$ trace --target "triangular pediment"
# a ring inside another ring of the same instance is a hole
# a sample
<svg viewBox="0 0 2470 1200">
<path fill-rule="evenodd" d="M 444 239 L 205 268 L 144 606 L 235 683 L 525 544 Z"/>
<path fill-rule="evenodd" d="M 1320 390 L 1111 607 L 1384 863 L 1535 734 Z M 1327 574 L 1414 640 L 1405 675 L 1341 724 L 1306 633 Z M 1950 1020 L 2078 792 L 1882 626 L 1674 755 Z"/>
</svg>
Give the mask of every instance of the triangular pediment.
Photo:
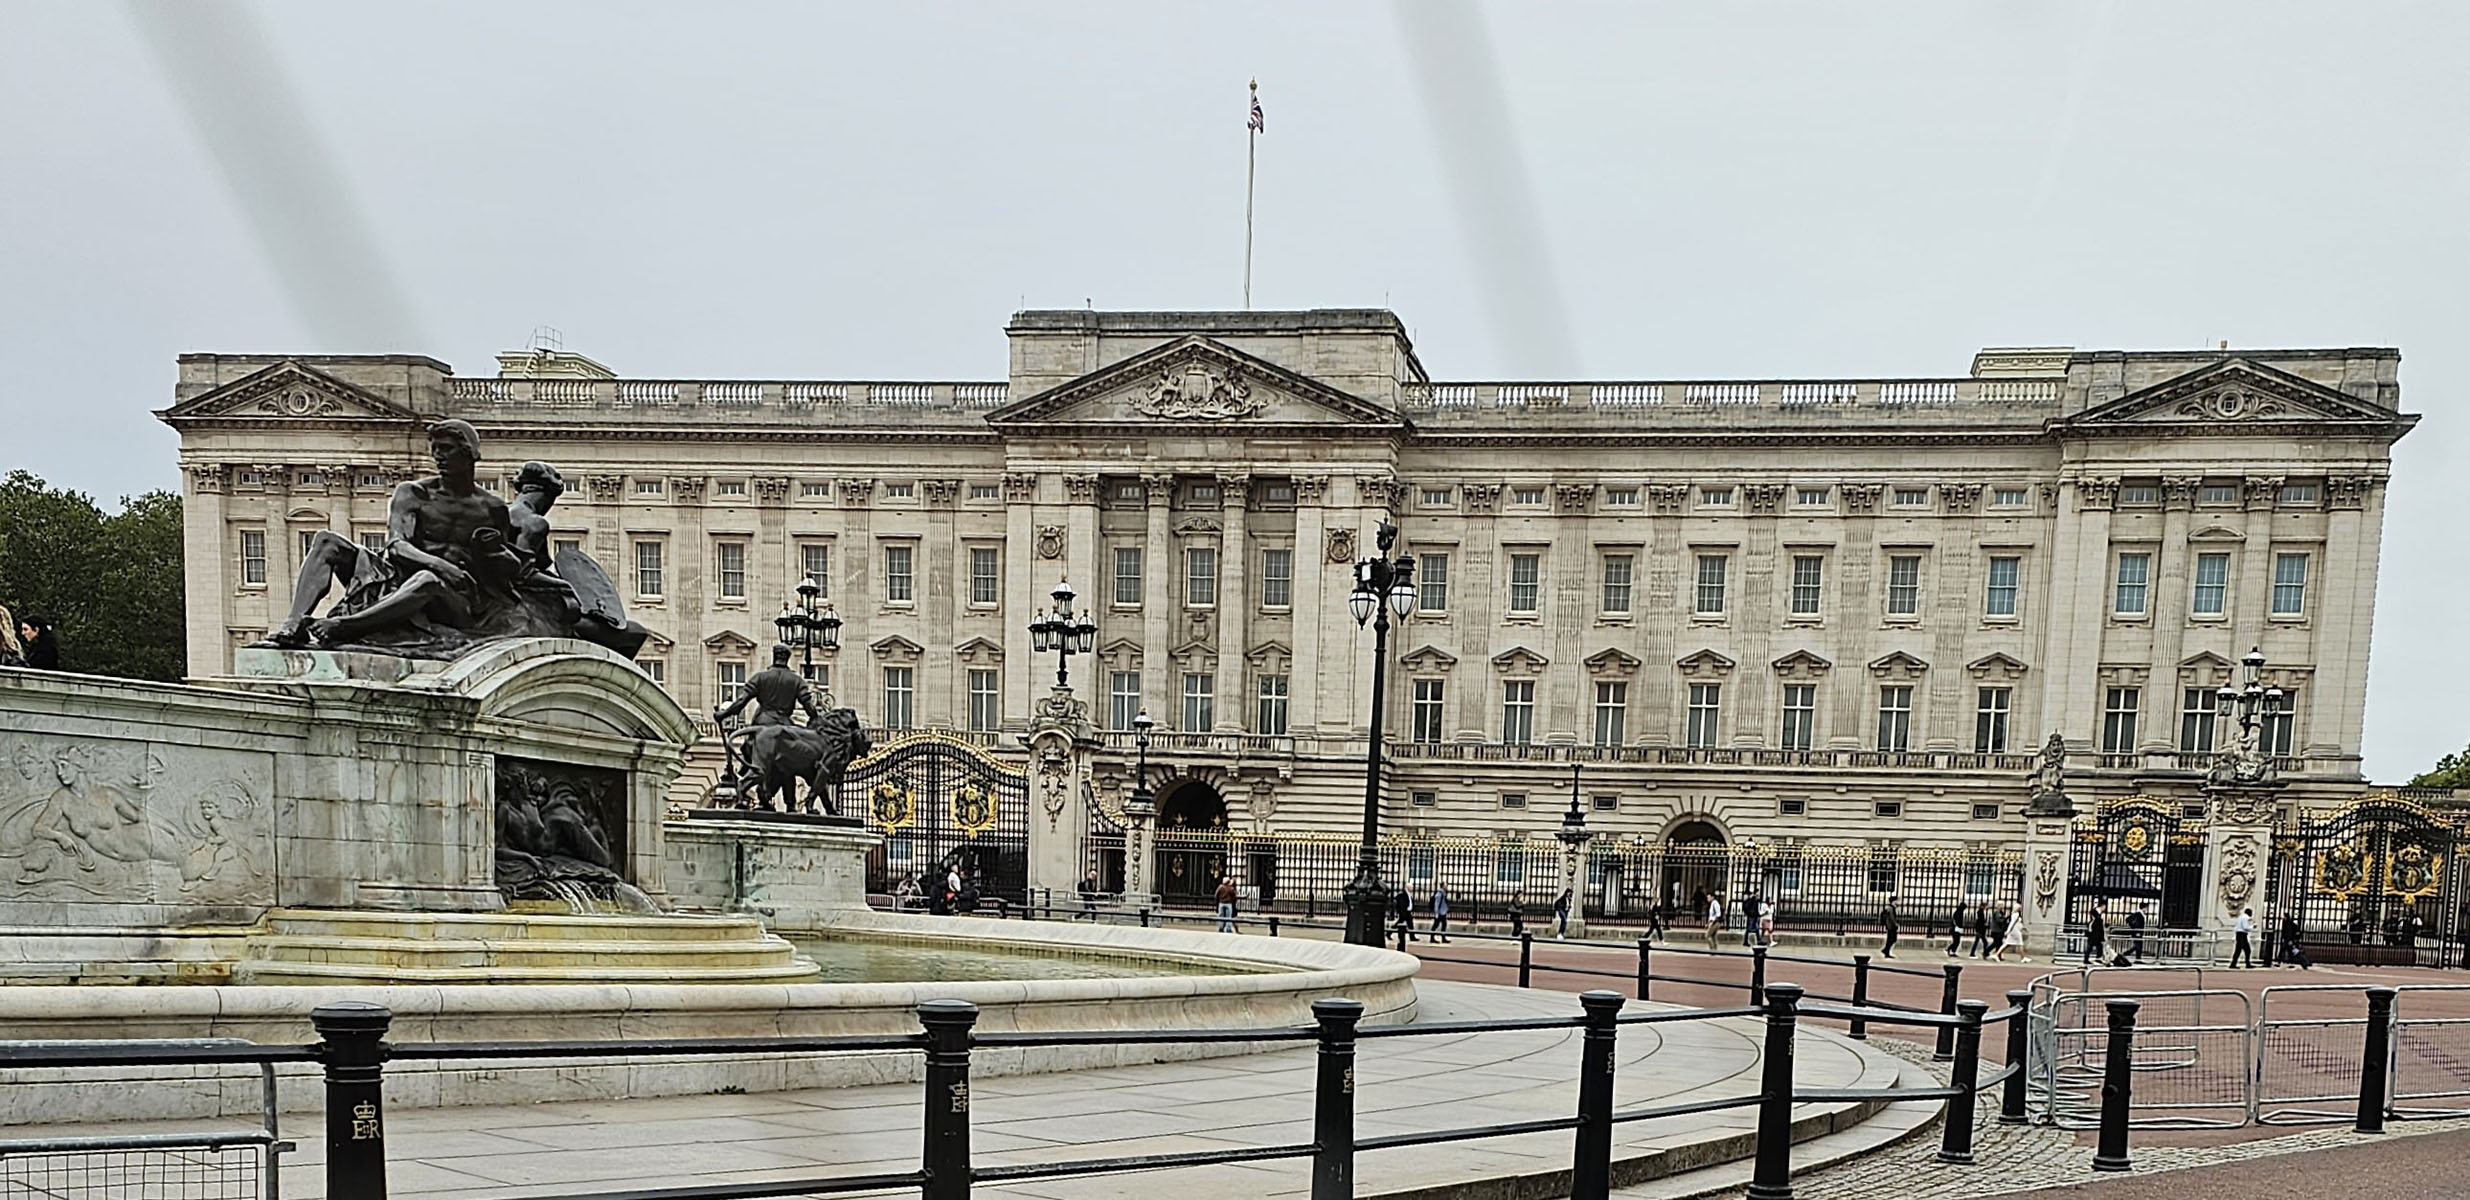
<svg viewBox="0 0 2470 1200">
<path fill-rule="evenodd" d="M 1730 673 L 1737 665 L 1736 661 L 1710 648 L 1703 648 L 1690 655 L 1676 660 L 1676 667 L 1686 676 L 1718 676 Z"/>
<path fill-rule="evenodd" d="M 1401 658 L 1400 662 L 1410 670 L 1421 672 L 1446 672 L 1457 664 L 1458 658 L 1430 643 L 1419 647 Z"/>
<path fill-rule="evenodd" d="M 412 424 L 424 419 L 367 391 L 295 360 L 286 360 L 177 404 L 157 415 L 173 425 L 190 420 L 341 421 L 377 421 Z"/>
<path fill-rule="evenodd" d="M 733 630 L 723 629 L 704 638 L 703 643 L 707 648 L 717 653 L 743 654 L 755 650 L 756 642 Z"/>
<path fill-rule="evenodd" d="M 1819 678 L 1832 669 L 1832 662 L 1806 649 L 1797 649 L 1773 661 L 1771 667 L 1778 675 L 1790 680 L 1805 680 Z"/>
<path fill-rule="evenodd" d="M 1896 651 L 1868 664 L 1871 674 L 1884 678 L 1909 679 L 1917 677 L 1928 670 L 1927 663 L 1903 651 Z"/>
<path fill-rule="evenodd" d="M 1515 646 L 1491 658 L 1491 662 L 1500 672 L 1516 674 L 1537 674 L 1550 664 L 1547 658 L 1524 646 Z"/>
<path fill-rule="evenodd" d="M 869 649 L 880 659 L 897 664 L 917 661 L 923 655 L 923 648 L 915 642 L 895 634 L 882 637 L 869 644 Z"/>
<path fill-rule="evenodd" d="M 1247 661 L 1257 665 L 1291 662 L 1292 655 L 1291 648 L 1285 643 L 1275 640 L 1261 642 L 1243 655 Z"/>
<path fill-rule="evenodd" d="M 1402 423 L 1397 414 L 1375 403 L 1203 336 L 1185 336 L 994 411 L 986 420 L 997 428 L 1039 425 L 1154 425 L 1159 423 L 1231 425 L 1361 425 L 1396 428 Z"/>
<path fill-rule="evenodd" d="M 2026 664 L 2002 652 L 1994 652 L 1966 665 L 1966 669 L 1975 679 L 1990 679 L 2013 680 L 2021 678 L 2029 669 Z"/>
<path fill-rule="evenodd" d="M 1642 664 L 1641 660 L 1616 648 L 1607 648 L 1581 661 L 1591 674 L 1628 676 L 1635 673 Z"/>
<path fill-rule="evenodd" d="M 2232 357 L 2053 422 L 2053 428 L 2091 430 L 2121 426 L 2147 427 L 2157 425 L 2214 427 L 2256 424 L 2320 423 L 2391 425 L 2415 420 L 2354 398 L 2332 388 L 2262 364 Z"/>
<path fill-rule="evenodd" d="M 982 636 L 972 638 L 954 647 L 954 655 L 959 661 L 975 665 L 986 665 L 999 664 L 1004 657 L 1003 647 L 998 643 Z"/>
</svg>

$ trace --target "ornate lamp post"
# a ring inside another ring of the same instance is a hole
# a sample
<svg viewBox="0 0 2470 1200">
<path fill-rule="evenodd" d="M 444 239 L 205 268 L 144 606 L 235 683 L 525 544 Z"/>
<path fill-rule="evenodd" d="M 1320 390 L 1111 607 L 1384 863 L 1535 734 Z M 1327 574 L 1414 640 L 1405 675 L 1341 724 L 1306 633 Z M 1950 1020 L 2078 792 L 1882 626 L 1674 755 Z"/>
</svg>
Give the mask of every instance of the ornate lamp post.
<svg viewBox="0 0 2470 1200">
<path fill-rule="evenodd" d="M 2242 686 L 2223 685 L 2216 693 L 2218 717 L 2236 722 L 2236 745 L 2224 747 L 2212 772 L 2212 783 L 2257 784 L 2272 778 L 2274 762 L 2263 743 L 2264 725 L 2280 711 L 2286 695 L 2278 686 L 2267 686 L 2261 678 L 2267 659 L 2256 646 L 2242 660 Z"/>
<path fill-rule="evenodd" d="M 1587 847 L 1594 834 L 1587 828 L 1580 795 L 1581 764 L 1573 762 L 1572 788 L 1569 807 L 1553 836 L 1565 846 L 1565 888 L 1570 896 L 1568 930 L 1572 935 L 1584 937 L 1583 900 L 1583 866 Z"/>
<path fill-rule="evenodd" d="M 1051 594 L 1054 604 L 1051 617 L 1047 610 L 1041 609 L 1029 629 L 1033 639 L 1033 653 L 1052 652 L 1058 654 L 1057 690 L 1068 690 L 1068 662 L 1073 654 L 1092 654 L 1097 626 L 1086 620 L 1075 620 L 1071 605 L 1076 593 L 1067 580 L 1061 580 Z"/>
<path fill-rule="evenodd" d="M 1417 603 L 1413 558 L 1402 553 L 1393 561 L 1384 558 L 1397 542 L 1398 529 L 1385 520 L 1376 529 L 1377 555 L 1356 563 L 1355 584 L 1347 603 L 1360 628 L 1369 620 L 1375 633 L 1375 654 L 1367 742 L 1367 769 L 1358 872 L 1342 891 L 1347 910 L 1346 940 L 1358 945 L 1380 946 L 1391 895 L 1380 877 L 1377 849 L 1380 786 L 1384 738 L 1383 715 L 1388 632 L 1393 611 L 1401 622 L 1413 614 Z"/>
<path fill-rule="evenodd" d="M 781 643 L 803 651 L 801 673 L 810 682 L 815 681 L 814 651 L 819 648 L 829 651 L 839 649 L 842 622 L 829 602 L 818 603 L 822 589 L 812 577 L 801 579 L 796 589 L 798 600 L 793 603 L 785 603 L 781 612 L 774 620 Z M 820 705 L 830 707 L 830 691 L 825 687 Z"/>
<path fill-rule="evenodd" d="M 1132 721 L 1138 755 L 1133 787 L 1123 807 L 1126 824 L 1125 867 L 1125 892 L 1127 896 L 1144 897 L 1148 896 L 1148 823 L 1157 814 L 1154 797 L 1146 781 L 1146 756 L 1155 722 L 1143 707 Z"/>
</svg>

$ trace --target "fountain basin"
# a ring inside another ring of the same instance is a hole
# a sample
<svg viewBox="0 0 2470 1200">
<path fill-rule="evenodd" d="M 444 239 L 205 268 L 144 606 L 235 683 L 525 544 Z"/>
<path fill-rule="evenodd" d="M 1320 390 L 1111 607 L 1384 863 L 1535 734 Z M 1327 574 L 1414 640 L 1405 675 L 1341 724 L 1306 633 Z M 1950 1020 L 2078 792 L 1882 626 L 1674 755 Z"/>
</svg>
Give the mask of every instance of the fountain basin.
<svg viewBox="0 0 2470 1200">
<path fill-rule="evenodd" d="M 1415 959 L 1392 951 L 1311 940 L 1232 936 L 1190 931 L 859 912 L 836 913 L 818 922 L 821 937 L 972 951 L 1014 947 L 1027 954 L 1147 962 L 1164 969 L 1210 964 L 1224 973 L 1097 978 L 831 983 L 639 983 L 0 988 L 0 1039 L 234 1037 L 270 1044 L 309 1041 L 308 1013 L 320 1004 L 349 999 L 381 1003 L 394 1011 L 393 1042 L 699 1037 L 876 1035 L 916 1032 L 915 1007 L 926 999 L 963 999 L 980 1005 L 982 1031 L 1035 1031 L 1308 1026 L 1313 999 L 1342 996 L 1362 1001 L 1370 1025 L 1413 1020 Z M 645 1056 L 614 1059 L 391 1064 L 386 1072 L 389 1104 L 421 1106 L 499 1104 L 831 1087 L 919 1079 L 923 1060 L 916 1054 L 766 1054 L 691 1059 Z M 0 1124 L 251 1115 L 258 1110 L 259 1082 L 254 1070 L 179 1067 L 83 1071 L 0 1070 Z M 1187 1046 L 1080 1046 L 979 1052 L 973 1072 L 1011 1074 L 1190 1059 L 1274 1048 L 1257 1042 Z M 321 1085 L 312 1069 L 285 1069 L 278 1090 L 286 1110 L 313 1111 L 322 1105 Z"/>
</svg>

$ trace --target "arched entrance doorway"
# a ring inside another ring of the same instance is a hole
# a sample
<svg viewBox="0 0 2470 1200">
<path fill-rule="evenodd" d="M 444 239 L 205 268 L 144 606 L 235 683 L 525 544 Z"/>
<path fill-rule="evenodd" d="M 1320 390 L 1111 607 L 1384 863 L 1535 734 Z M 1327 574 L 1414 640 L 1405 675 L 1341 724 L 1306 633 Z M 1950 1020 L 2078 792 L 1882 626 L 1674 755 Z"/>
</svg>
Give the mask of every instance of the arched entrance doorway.
<svg viewBox="0 0 2470 1200">
<path fill-rule="evenodd" d="M 1726 892 L 1729 866 L 1728 840 L 1721 828 L 1709 820 L 1689 819 L 1672 826 L 1665 834 L 1661 901 L 1687 918 L 1704 916 L 1707 894 Z"/>
<path fill-rule="evenodd" d="M 1196 904 L 1212 902 L 1220 878 L 1225 874 L 1230 846 L 1224 799 L 1214 787 L 1198 779 L 1184 779 L 1168 786 L 1158 797 L 1154 853 L 1156 886 L 1164 903 Z"/>
</svg>

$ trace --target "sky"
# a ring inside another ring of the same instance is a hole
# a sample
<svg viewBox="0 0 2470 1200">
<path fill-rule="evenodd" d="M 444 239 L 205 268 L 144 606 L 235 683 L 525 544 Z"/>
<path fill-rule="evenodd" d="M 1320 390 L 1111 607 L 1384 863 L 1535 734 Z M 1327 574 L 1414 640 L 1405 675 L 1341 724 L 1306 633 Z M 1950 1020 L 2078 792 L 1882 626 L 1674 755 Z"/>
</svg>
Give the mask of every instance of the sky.
<svg viewBox="0 0 2470 1200">
<path fill-rule="evenodd" d="M 1232 308 L 1242 301 L 1247 81 L 1258 78 L 1268 129 L 1258 141 L 1254 306 L 1395 308 L 1436 379 L 1960 376 L 1977 347 L 2399 346 L 2405 408 L 2427 417 L 2396 449 L 2383 549 L 2365 752 L 2370 776 L 2395 783 L 2470 740 L 2470 718 L 2444 695 L 2470 672 L 2459 598 L 2470 575 L 2443 467 L 2470 448 L 2454 398 L 2470 380 L 2470 71 L 2470 5 L 2443 3 L 1648 3 L 901 3 L 280 3 L 0 0 L 0 470 L 23 468 L 104 498 L 177 485 L 174 437 L 149 414 L 169 401 L 179 352 L 422 352 L 478 375 L 544 325 L 627 376 L 1000 379 L 1005 318 L 1018 307 Z"/>
</svg>

